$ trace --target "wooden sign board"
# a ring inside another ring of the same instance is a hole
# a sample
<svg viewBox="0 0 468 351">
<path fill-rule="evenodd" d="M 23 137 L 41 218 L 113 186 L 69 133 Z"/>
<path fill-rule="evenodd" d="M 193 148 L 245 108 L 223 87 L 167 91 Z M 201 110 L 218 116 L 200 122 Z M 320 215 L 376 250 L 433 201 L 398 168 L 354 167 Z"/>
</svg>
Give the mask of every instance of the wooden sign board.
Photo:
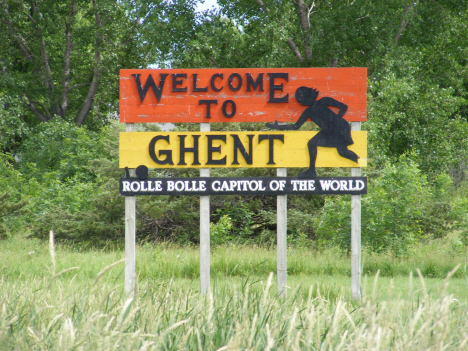
<svg viewBox="0 0 468 351">
<path fill-rule="evenodd" d="M 120 122 L 129 123 L 167 122 L 178 123 L 183 122 L 200 123 L 223 122 L 296 122 L 306 107 L 296 100 L 296 90 L 300 87 L 314 88 L 319 91 L 317 99 L 325 97 L 335 99 L 349 108 L 342 118 L 348 121 L 367 121 L 367 68 L 249 68 L 247 69 L 166 69 L 162 70 L 140 69 L 128 69 L 120 71 Z"/>
<path fill-rule="evenodd" d="M 342 195 L 347 194 L 356 195 L 367 194 L 367 177 L 339 177 L 325 178 L 317 177 L 313 179 L 304 179 L 293 177 L 262 177 L 252 178 L 248 177 L 230 178 L 191 178 L 149 178 L 145 179 L 129 178 L 121 178 L 119 191 L 121 195 L 125 196 L 148 195 L 173 195 L 177 196 L 184 195 L 204 196 L 215 195 L 302 195 L 323 194 Z"/>
<path fill-rule="evenodd" d="M 120 133 L 119 151 L 120 155 L 120 168 L 135 168 L 142 165 L 152 168 L 231 168 L 254 167 L 258 168 L 309 167 L 310 161 L 307 145 L 310 139 L 319 132 L 315 131 L 286 131 L 280 132 L 262 131 L 260 132 L 152 132 L 130 132 Z M 365 131 L 350 132 L 355 143 L 349 146 L 349 150 L 353 151 L 360 157 L 357 163 L 340 156 L 336 148 L 324 147 L 318 147 L 318 154 L 315 167 L 367 167 L 367 135 Z"/>
</svg>

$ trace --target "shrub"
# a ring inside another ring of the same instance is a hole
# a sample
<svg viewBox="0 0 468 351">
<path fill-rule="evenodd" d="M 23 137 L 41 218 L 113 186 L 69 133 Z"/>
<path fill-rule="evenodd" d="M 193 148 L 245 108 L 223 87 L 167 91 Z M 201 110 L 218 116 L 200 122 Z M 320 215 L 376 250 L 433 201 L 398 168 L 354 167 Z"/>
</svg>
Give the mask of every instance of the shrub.
<svg viewBox="0 0 468 351">
<path fill-rule="evenodd" d="M 214 223 L 210 223 L 210 242 L 214 245 L 219 245 L 224 244 L 233 238 L 229 235 L 232 227 L 232 222 L 229 216 L 223 215 L 216 224 Z"/>
<path fill-rule="evenodd" d="M 450 180 L 448 176 L 440 176 L 434 185 L 430 185 L 425 177 L 420 171 L 417 164 L 408 157 L 404 156 L 395 164 L 386 163 L 378 177 L 369 180 L 368 194 L 362 196 L 361 239 L 362 246 L 373 252 L 391 251 L 396 255 L 407 254 L 420 241 L 430 236 L 442 237 L 446 232 L 447 221 L 452 217 L 449 194 Z M 320 215 L 316 221 L 317 231 L 319 238 L 337 246 L 346 251 L 350 251 L 350 196 L 328 197 Z"/>
<path fill-rule="evenodd" d="M 12 165 L 14 160 L 10 155 L 0 152 L 0 228 L 0 239 L 4 239 L 8 237 L 8 233 L 12 231 L 12 227 L 19 227 L 17 215 L 25 214 L 25 207 L 29 201 L 29 197 L 33 191 L 37 184 L 33 181 L 27 181 L 20 172 L 14 169 Z"/>
<path fill-rule="evenodd" d="M 19 150 L 19 169 L 26 174 L 34 177 L 39 180 L 43 180 L 45 175 L 53 172 L 56 177 L 61 181 L 63 181 L 74 178 L 84 181 L 90 181 L 94 180 L 93 175 L 87 167 L 91 159 L 98 159 L 103 156 L 104 146 L 101 139 L 104 134 L 90 131 L 84 127 L 79 127 L 74 124 L 58 118 L 56 118 L 46 123 L 42 123 L 33 128 Z M 108 130 L 106 127 L 103 132 Z"/>
<path fill-rule="evenodd" d="M 31 230 L 33 236 L 47 238 L 49 231 L 53 229 L 58 240 L 86 241 L 97 242 L 120 239 L 124 236 L 124 199 L 118 195 L 118 178 L 123 175 L 123 171 L 118 168 L 118 134 L 121 126 L 113 125 L 102 129 L 100 134 L 88 131 L 84 128 L 76 127 L 61 121 L 55 121 L 56 125 L 44 126 L 44 135 L 52 140 L 54 133 L 60 130 L 70 128 L 64 135 L 76 135 L 77 139 L 58 137 L 65 144 L 62 151 L 57 150 L 52 154 L 44 149 L 37 162 L 26 162 L 27 166 L 31 169 L 30 173 L 36 175 L 40 183 L 40 189 L 31 202 Z M 59 158 L 47 161 L 51 156 Z M 48 143 L 44 140 L 44 147 Z M 61 145 L 60 141 L 55 146 Z"/>
</svg>

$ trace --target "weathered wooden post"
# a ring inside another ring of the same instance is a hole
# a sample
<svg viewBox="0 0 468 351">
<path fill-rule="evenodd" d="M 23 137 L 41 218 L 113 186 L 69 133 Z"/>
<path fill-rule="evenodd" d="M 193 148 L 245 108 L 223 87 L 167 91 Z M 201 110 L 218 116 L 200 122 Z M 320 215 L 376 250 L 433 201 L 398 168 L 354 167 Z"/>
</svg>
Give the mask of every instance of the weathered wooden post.
<svg viewBox="0 0 468 351">
<path fill-rule="evenodd" d="M 351 195 L 351 299 L 357 300 L 361 299 L 361 195 Z M 361 131 L 361 122 L 351 122 L 351 131 Z M 351 177 L 361 177 L 361 168 L 351 168 Z"/>
<path fill-rule="evenodd" d="M 210 290 L 210 196 L 200 196 L 200 294 L 204 295 Z M 210 123 L 200 123 L 200 132 L 210 132 Z M 210 169 L 200 169 L 200 177 L 210 177 Z"/>
<path fill-rule="evenodd" d="M 279 296 L 284 297 L 286 296 L 287 288 L 287 195 L 278 195 L 277 198 L 277 292 Z M 277 177 L 287 177 L 287 168 L 277 168 Z"/>
<path fill-rule="evenodd" d="M 279 195 L 277 198 L 277 292 L 280 297 L 285 297 L 287 292 L 287 195 Z M 287 177 L 287 168 L 278 168 L 276 173 L 278 177 Z M 286 123 L 282 122 L 278 124 L 284 125 Z"/>
<path fill-rule="evenodd" d="M 125 288 L 126 294 L 130 296 L 134 295 L 136 284 L 135 280 L 136 278 L 135 268 L 136 262 L 136 196 L 126 196 L 125 199 Z M 135 123 L 126 123 L 125 128 L 126 132 L 135 132 Z M 130 177 L 136 177 L 135 169 L 130 169 L 129 172 Z"/>
</svg>

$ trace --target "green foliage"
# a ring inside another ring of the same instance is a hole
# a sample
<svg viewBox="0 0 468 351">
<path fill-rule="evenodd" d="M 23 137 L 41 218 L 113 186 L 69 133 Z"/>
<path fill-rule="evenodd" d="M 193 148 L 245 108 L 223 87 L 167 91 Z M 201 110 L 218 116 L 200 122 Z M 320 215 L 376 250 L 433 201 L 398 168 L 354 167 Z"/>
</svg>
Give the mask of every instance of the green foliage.
<svg viewBox="0 0 468 351">
<path fill-rule="evenodd" d="M 123 1 L 100 2 L 61 0 L 41 0 L 32 2 L 21 0 L 0 2 L 0 30 L 4 35 L 0 45 L 2 53 L 0 60 L 2 75 L 0 82 L 0 92 L 15 100 L 17 113 L 12 117 L 33 126 L 40 121 L 48 121 L 56 115 L 68 121 L 82 124 L 85 118 L 88 126 L 95 128 L 107 123 L 109 116 L 117 111 L 119 68 L 138 67 L 146 62 L 144 46 L 140 41 L 137 30 L 138 25 L 131 2 Z"/>
<path fill-rule="evenodd" d="M 144 44 L 144 52 L 148 63 L 162 67 L 172 66 L 173 62 L 178 60 L 180 54 L 187 46 L 187 44 L 193 37 L 195 29 L 199 20 L 199 16 L 195 12 L 197 0 L 183 0 L 165 1 L 139 0 L 133 2 L 134 6 L 135 16 L 141 19 L 142 25 L 139 30 L 138 33 Z"/>
<path fill-rule="evenodd" d="M 185 244 L 199 243 L 199 198 L 191 196 L 183 196 L 179 197 L 171 196 L 149 196 L 145 197 L 139 197 L 137 201 L 137 210 L 139 214 L 137 220 L 137 234 L 140 239 L 144 239 L 152 241 L 172 241 Z"/>
<path fill-rule="evenodd" d="M 29 127 L 21 117 L 21 102 L 14 97 L 0 93 L 0 151 L 6 151 L 15 154 L 23 136 L 29 132 Z"/>
<path fill-rule="evenodd" d="M 75 241 L 89 241 L 98 242 L 108 240 L 115 240 L 122 237 L 124 232 L 124 200 L 118 194 L 118 178 L 123 174 L 118 168 L 118 134 L 121 127 L 117 124 L 105 128 L 98 134 L 83 128 L 74 126 L 62 121 L 57 121 L 56 125 L 49 123 L 40 125 L 42 136 L 50 144 L 64 145 L 53 149 L 39 148 L 37 157 L 38 163 L 26 163 L 25 167 L 41 181 L 40 193 L 35 196 L 31 204 L 31 218 L 36 225 L 31 229 L 34 236 L 46 238 L 50 230 L 54 230 L 57 238 Z"/>
<path fill-rule="evenodd" d="M 231 222 L 229 238 L 230 240 L 235 239 L 236 242 L 244 242 L 255 237 L 255 234 L 258 234 L 258 230 L 263 227 L 261 221 L 256 212 L 258 209 L 259 201 L 252 198 L 250 200 L 252 201 L 246 201 L 237 195 L 236 197 L 231 197 L 231 202 L 225 200 L 222 204 L 222 206 L 215 211 L 213 215 L 214 219 L 218 218 L 218 223 L 222 222 L 223 218 L 228 218 Z"/>
<path fill-rule="evenodd" d="M 466 101 L 457 95 L 452 87 L 441 87 L 432 80 L 422 79 L 424 75 L 423 66 L 423 59 L 420 53 L 410 53 L 400 50 L 402 54 L 389 56 L 384 63 L 387 67 L 380 72 L 378 77 L 372 78 L 369 85 L 369 90 L 371 98 L 369 105 L 369 120 L 364 126 L 369 132 L 370 158 L 380 165 L 388 160 L 395 163 L 400 155 L 411 152 L 416 153 L 418 162 L 422 170 L 433 177 L 441 173 L 456 169 L 465 163 L 468 158 L 468 152 L 464 145 L 468 135 L 468 123 L 456 113 Z"/>
<path fill-rule="evenodd" d="M 217 245 L 224 244 L 233 238 L 229 235 L 232 228 L 233 224 L 229 216 L 223 215 L 216 224 L 210 222 L 210 241 L 213 245 Z"/>
<path fill-rule="evenodd" d="M 215 13 L 211 15 L 197 26 L 193 33 L 189 46 L 181 48 L 181 53 L 174 57 L 174 67 L 206 68 L 217 67 L 268 67 L 282 65 L 281 61 L 278 59 L 276 50 L 272 43 L 277 42 L 280 38 L 273 25 L 258 21 L 254 21 L 250 22 L 246 20 L 241 21 Z"/>
<path fill-rule="evenodd" d="M 29 179 L 20 172 L 13 168 L 14 158 L 0 151 L 0 189 L 3 189 L 0 193 L 0 238 L 4 239 L 9 236 L 9 233 L 17 231 L 19 229 L 25 229 L 25 226 L 20 224 L 28 213 L 28 203 L 30 203 L 30 197 L 34 196 L 38 188 L 37 182 L 33 179 Z"/>
<path fill-rule="evenodd" d="M 373 276 L 379 272 L 379 277 L 406 279 L 411 272 L 416 277 L 418 268 L 423 276 L 438 279 L 437 284 L 457 265 L 465 262 L 464 251 L 453 251 L 451 238 L 438 239 L 418 245 L 417 250 L 411 256 L 394 257 L 391 252 L 385 253 L 373 253 L 363 250 L 362 259 L 363 289 L 365 284 L 365 276 Z M 166 242 L 151 243 L 145 242 L 137 245 L 137 262 L 138 280 L 143 281 L 172 280 L 191 281 L 194 286 L 198 286 L 200 248 L 194 245 L 183 245 Z M 276 271 L 277 250 L 273 246 L 269 248 L 250 244 L 237 244 L 230 242 L 225 245 L 218 245 L 211 250 L 211 273 L 213 278 L 243 278 L 265 276 Z M 335 247 L 318 251 L 307 247 L 289 246 L 288 251 L 288 276 L 301 285 L 301 278 L 311 282 L 334 280 L 344 281 L 345 289 L 349 289 L 350 259 Z M 10 259 L 4 262 L 3 273 L 8 280 L 13 281 L 19 279 L 32 279 L 44 273 L 44 267 L 50 266 L 49 242 L 35 238 L 27 238 L 17 235 L 0 242 L 0 252 Z M 72 266 L 86 266 L 86 270 L 70 273 L 70 280 L 76 272 L 75 281 L 86 281 L 91 276 L 98 273 L 101 269 L 124 256 L 124 242 L 107 242 L 105 246 L 95 246 L 90 243 L 74 243 L 56 242 L 56 272 Z M 468 299 L 468 292 L 465 288 L 464 269 L 460 269 L 452 276 L 460 280 L 461 289 L 458 293 Z M 123 279 L 123 272 L 119 269 L 113 272 L 112 279 Z M 306 294 L 309 287 L 303 287 Z"/>
<path fill-rule="evenodd" d="M 430 238 L 445 238 L 453 229 L 453 224 L 460 220 L 460 216 L 455 209 L 456 205 L 456 197 L 457 189 L 453 187 L 452 179 L 446 174 L 439 174 L 436 178 L 428 187 L 431 194 L 423 211 L 422 230 L 425 233 L 429 233 Z"/>
<path fill-rule="evenodd" d="M 457 197 L 454 204 L 454 213 L 453 217 L 455 218 L 454 229 L 456 229 L 458 233 L 458 239 L 454 242 L 455 246 L 462 246 L 465 256 L 465 258 L 468 262 L 468 198 L 466 192 L 468 188 L 468 182 L 465 181 L 461 186 L 463 191 L 460 193 L 465 196 Z"/>
<path fill-rule="evenodd" d="M 102 183 L 61 183 L 57 181 L 49 182 L 44 190 L 32 205 L 34 212 L 32 216 L 35 224 L 31 229 L 32 235 L 46 239 L 50 230 L 54 230 L 58 240 L 67 240 L 75 242 L 88 242 L 99 243 L 108 240 L 116 240 L 124 237 L 124 200 L 118 196 L 118 182 L 107 180 Z"/>
<path fill-rule="evenodd" d="M 98 159 L 105 156 L 103 141 L 101 139 L 107 129 L 104 129 L 101 134 L 89 130 L 58 118 L 55 118 L 49 122 L 40 124 L 32 128 L 27 138 L 23 143 L 19 150 L 19 158 L 20 156 L 19 169 L 23 172 L 41 181 L 46 174 L 48 177 L 55 176 L 58 180 L 63 181 L 74 179 L 74 181 L 92 181 L 94 177 L 92 172 L 89 168 L 89 161 L 93 159 Z"/>
<path fill-rule="evenodd" d="M 7 228 L 3 222 L 5 217 L 14 215 L 18 215 L 27 203 L 28 201 L 27 199 L 17 202 L 13 202 L 11 199 L 11 195 L 7 192 L 3 192 L 5 193 L 0 193 L 0 239 L 4 239 L 7 238 Z"/>
<path fill-rule="evenodd" d="M 372 252 L 390 251 L 395 255 L 407 254 L 413 250 L 418 243 L 427 238 L 445 236 L 448 232 L 447 226 L 450 222 L 452 211 L 449 198 L 443 195 L 448 191 L 449 177 L 440 177 L 437 185 L 431 186 L 416 164 L 409 157 L 401 157 L 399 161 L 394 164 L 386 163 L 379 176 L 369 181 L 368 194 L 362 197 L 362 213 L 361 217 L 362 233 L 361 244 Z M 350 248 L 350 197 L 328 198 L 317 221 L 317 227 L 318 237 L 322 240 L 328 240 L 332 243 L 349 252 Z"/>
</svg>

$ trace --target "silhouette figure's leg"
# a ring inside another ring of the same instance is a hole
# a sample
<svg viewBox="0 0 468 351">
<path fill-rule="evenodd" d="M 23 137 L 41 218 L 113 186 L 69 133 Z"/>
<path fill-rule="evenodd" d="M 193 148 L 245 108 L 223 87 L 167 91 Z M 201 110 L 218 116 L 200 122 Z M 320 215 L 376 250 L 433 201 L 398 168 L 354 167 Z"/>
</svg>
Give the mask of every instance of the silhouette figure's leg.
<svg viewBox="0 0 468 351">
<path fill-rule="evenodd" d="M 357 163 L 359 158 L 359 156 L 352 151 L 347 148 L 347 146 L 339 146 L 338 148 L 337 146 L 337 150 L 339 154 L 339 155 L 343 157 L 351 160 Z"/>
<path fill-rule="evenodd" d="M 303 172 L 300 172 L 298 175 L 299 178 L 312 178 L 316 177 L 315 164 L 317 156 L 317 147 L 316 142 L 313 137 L 308 143 L 309 155 L 310 161 L 310 165 L 308 170 Z"/>
</svg>

